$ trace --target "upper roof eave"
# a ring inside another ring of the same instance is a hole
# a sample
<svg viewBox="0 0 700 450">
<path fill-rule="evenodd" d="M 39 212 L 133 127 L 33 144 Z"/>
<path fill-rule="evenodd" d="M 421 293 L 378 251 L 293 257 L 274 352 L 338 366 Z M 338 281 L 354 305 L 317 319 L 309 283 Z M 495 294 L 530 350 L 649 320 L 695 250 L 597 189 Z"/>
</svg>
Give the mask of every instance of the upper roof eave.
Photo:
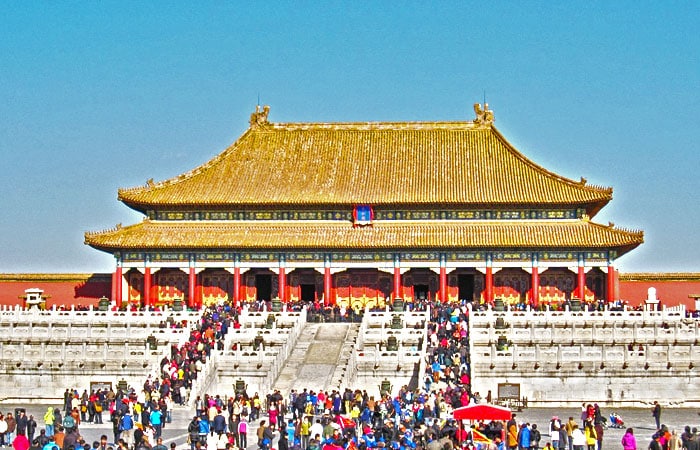
<svg viewBox="0 0 700 450">
<path fill-rule="evenodd" d="M 335 143 L 320 153 L 327 152 L 326 157 L 336 157 L 339 148 L 368 144 L 367 138 L 348 142 L 344 132 L 391 132 L 388 142 L 395 147 L 395 141 L 413 139 L 420 149 L 409 146 L 413 160 L 407 164 L 420 172 L 422 165 L 434 162 L 431 158 L 452 158 L 458 165 L 488 171 L 487 163 L 495 163 L 491 158 L 512 158 L 511 165 L 518 165 L 520 172 L 513 172 L 512 181 L 526 183 L 533 176 L 540 180 L 542 194 L 530 193 L 531 204 L 551 204 L 547 189 L 563 189 L 576 194 L 566 203 L 566 195 L 560 195 L 553 203 L 583 206 L 591 218 L 612 199 L 612 188 L 587 185 L 583 179 L 579 182 L 563 177 L 540 166 L 528 159 L 510 144 L 494 126 L 475 125 L 471 122 L 368 122 L 363 123 L 271 123 L 247 130 L 226 150 L 202 165 L 184 174 L 156 183 L 150 181 L 144 186 L 118 189 L 118 199 L 133 209 L 143 212 L 164 207 L 185 208 L 240 208 L 250 205 L 270 207 L 311 207 L 325 204 L 318 199 L 329 199 L 328 205 L 348 205 L 363 203 L 378 205 L 391 204 L 425 205 L 434 204 L 462 206 L 513 204 L 512 200 L 526 195 L 509 193 L 511 201 L 500 201 L 496 197 L 503 194 L 502 186 L 487 186 L 494 194 L 488 203 L 467 186 L 457 195 L 454 188 L 440 177 L 428 183 L 415 183 L 410 194 L 411 201 L 399 198 L 398 191 L 404 191 L 413 180 L 383 181 L 369 180 L 375 184 L 365 190 L 348 184 L 345 180 L 333 177 L 334 169 L 339 166 L 345 177 L 345 164 L 356 164 L 357 159 L 386 156 L 389 161 L 383 161 L 379 164 L 365 163 L 380 175 L 373 178 L 392 178 L 382 171 L 387 162 L 393 162 L 394 156 L 405 153 L 405 148 L 363 151 L 345 149 L 351 162 L 342 159 L 336 162 L 328 162 L 326 178 L 314 178 L 309 189 L 301 193 L 295 185 L 297 174 L 289 173 L 288 179 L 274 181 L 274 192 L 254 198 L 239 194 L 246 190 L 241 187 L 250 178 L 261 177 L 257 170 L 236 159 L 250 157 L 249 148 L 258 144 L 274 159 L 279 152 L 293 152 L 287 159 L 297 158 L 300 150 L 306 159 L 312 156 L 306 149 L 298 150 L 305 145 L 328 145 L 327 132 L 336 137 Z M 231 180 L 216 174 L 217 170 L 221 174 L 248 170 L 252 176 L 230 182 L 241 184 L 233 187 L 217 187 L 222 195 L 211 196 L 211 190 L 196 186 L 206 181 L 211 185 L 213 180 Z M 281 143 L 268 142 L 275 133 L 282 133 L 290 141 L 294 140 L 286 135 L 297 133 L 307 133 L 304 142 Z M 432 133 L 430 145 L 440 144 L 439 155 L 429 155 L 425 149 L 424 133 Z M 489 135 L 480 137 L 441 135 L 445 132 L 487 131 Z M 476 183 L 481 173 L 469 179 L 463 170 L 460 176 L 466 180 L 461 185 Z M 465 155 L 463 148 L 470 148 L 474 155 Z M 487 174 L 481 177 L 493 181 L 494 175 Z M 324 138 L 314 138 L 313 133 L 322 133 Z M 290 168 L 298 160 L 285 162 Z M 412 136 L 411 132 L 423 133 L 419 136 Z M 192 187 L 202 195 L 193 194 Z M 339 138 L 331 133 L 341 133 Z M 347 195 L 348 189 L 356 191 Z M 528 202 L 519 201 L 520 206 Z M 388 139 L 384 136 L 376 139 Z"/>
<path fill-rule="evenodd" d="M 411 221 L 377 221 L 372 227 L 356 228 L 350 223 L 342 221 L 159 221 L 145 220 L 141 223 L 99 232 L 85 234 L 85 244 L 107 252 L 132 249 L 173 249 L 257 248 L 297 250 L 304 249 L 348 250 L 411 249 L 443 248 L 447 249 L 488 248 L 615 249 L 620 256 L 643 243 L 643 232 L 626 230 L 598 224 L 585 220 L 529 220 Z"/>
</svg>

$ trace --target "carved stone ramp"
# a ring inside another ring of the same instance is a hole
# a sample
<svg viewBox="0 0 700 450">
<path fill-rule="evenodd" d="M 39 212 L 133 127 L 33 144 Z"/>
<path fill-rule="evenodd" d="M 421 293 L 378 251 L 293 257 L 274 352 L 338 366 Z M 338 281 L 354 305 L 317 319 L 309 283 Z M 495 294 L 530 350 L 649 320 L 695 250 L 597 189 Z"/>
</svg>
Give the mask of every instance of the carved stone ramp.
<svg viewBox="0 0 700 450">
<path fill-rule="evenodd" d="M 297 342 L 273 387 L 286 396 L 292 389 L 299 390 L 306 388 L 310 390 L 328 389 L 332 388 L 331 384 L 336 367 L 340 362 L 341 352 L 350 324 L 344 323 L 308 323 L 297 340 Z"/>
</svg>

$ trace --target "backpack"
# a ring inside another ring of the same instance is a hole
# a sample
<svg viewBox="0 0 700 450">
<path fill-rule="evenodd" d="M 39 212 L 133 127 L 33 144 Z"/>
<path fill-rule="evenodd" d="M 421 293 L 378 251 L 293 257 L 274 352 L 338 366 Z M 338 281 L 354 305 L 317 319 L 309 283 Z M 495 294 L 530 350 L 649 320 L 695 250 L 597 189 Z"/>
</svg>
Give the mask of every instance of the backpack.
<svg viewBox="0 0 700 450">
<path fill-rule="evenodd" d="M 132 415 L 127 414 L 122 417 L 119 428 L 123 431 L 127 430 L 131 430 L 133 427 L 133 420 L 131 416 Z"/>
<path fill-rule="evenodd" d="M 74 418 L 71 415 L 67 415 L 67 416 L 63 418 L 62 425 L 63 427 L 67 429 L 71 429 L 75 427 L 75 422 Z"/>
</svg>

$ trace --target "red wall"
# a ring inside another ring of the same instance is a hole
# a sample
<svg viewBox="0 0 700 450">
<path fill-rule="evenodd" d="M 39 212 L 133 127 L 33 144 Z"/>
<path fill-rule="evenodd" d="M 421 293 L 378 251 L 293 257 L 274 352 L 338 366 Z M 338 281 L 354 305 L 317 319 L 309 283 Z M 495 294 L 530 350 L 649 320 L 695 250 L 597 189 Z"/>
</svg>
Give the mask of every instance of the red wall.
<svg viewBox="0 0 700 450">
<path fill-rule="evenodd" d="M 695 301 L 687 296 L 692 294 L 696 295 L 700 295 L 700 279 L 676 280 L 624 280 L 624 274 L 619 281 L 620 298 L 629 302 L 629 304 L 634 306 L 642 304 L 647 297 L 648 289 L 650 286 L 656 288 L 656 295 L 663 306 L 672 306 L 684 304 L 688 310 L 695 310 Z"/>
<path fill-rule="evenodd" d="M 0 305 L 17 305 L 22 304 L 22 300 L 18 297 L 24 294 L 25 289 L 32 288 L 39 288 L 44 290 L 44 294 L 50 296 L 47 302 L 48 306 L 57 305 L 96 305 L 99 298 L 104 296 L 111 299 L 111 274 L 21 274 L 17 275 L 7 274 L 0 274 Z M 619 280 L 619 290 L 621 299 L 628 301 L 630 305 L 635 306 L 642 304 L 647 297 L 647 291 L 649 287 L 655 287 L 657 291 L 657 298 L 661 300 L 661 305 L 670 306 L 684 304 L 688 310 L 695 310 L 695 302 L 687 296 L 700 294 L 700 274 L 690 274 L 685 277 L 673 277 L 668 274 L 651 274 L 644 276 L 632 276 L 622 273 Z"/>
<path fill-rule="evenodd" d="M 22 274 L 20 275 L 0 275 L 0 305 L 22 305 L 24 300 L 18 297 L 24 295 L 26 289 L 33 288 L 39 288 L 44 290 L 44 295 L 50 296 L 47 300 L 47 307 L 69 305 L 97 305 L 98 298 L 104 297 L 111 298 L 111 274 L 88 274 L 84 275 L 56 274 Z"/>
</svg>

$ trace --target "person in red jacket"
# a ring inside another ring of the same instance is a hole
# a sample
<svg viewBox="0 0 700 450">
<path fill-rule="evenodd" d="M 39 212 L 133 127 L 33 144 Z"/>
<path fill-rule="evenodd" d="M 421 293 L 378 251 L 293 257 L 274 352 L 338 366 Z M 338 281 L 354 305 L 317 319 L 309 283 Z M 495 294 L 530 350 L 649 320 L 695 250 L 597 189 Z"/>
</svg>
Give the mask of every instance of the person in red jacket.
<svg viewBox="0 0 700 450">
<path fill-rule="evenodd" d="M 14 450 L 28 450 L 30 446 L 29 440 L 26 436 L 24 431 L 20 430 L 17 434 L 12 444 Z"/>
</svg>

